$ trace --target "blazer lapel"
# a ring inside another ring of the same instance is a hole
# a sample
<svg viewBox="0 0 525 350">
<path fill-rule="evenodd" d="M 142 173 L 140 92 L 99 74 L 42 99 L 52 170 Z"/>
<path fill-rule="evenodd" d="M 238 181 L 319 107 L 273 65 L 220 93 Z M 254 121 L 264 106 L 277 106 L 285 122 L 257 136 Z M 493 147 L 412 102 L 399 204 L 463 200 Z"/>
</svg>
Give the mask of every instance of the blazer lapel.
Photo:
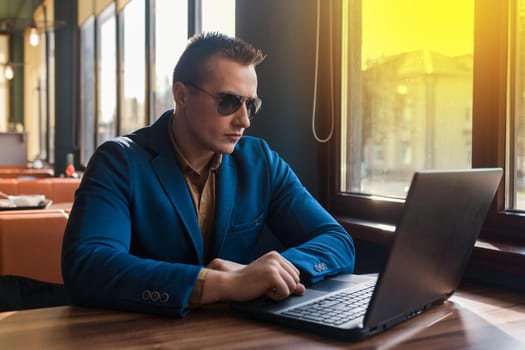
<svg viewBox="0 0 525 350">
<path fill-rule="evenodd" d="M 176 212 L 180 217 L 186 231 L 190 237 L 200 264 L 203 265 L 203 260 L 204 244 L 193 202 L 182 172 L 179 167 L 169 138 L 168 129 L 168 123 L 169 119 L 164 116 L 151 126 L 151 131 L 148 136 L 148 141 L 150 145 L 158 154 L 152 158 L 152 165 L 160 183 L 164 189 Z"/>
<path fill-rule="evenodd" d="M 229 229 L 233 207 L 236 196 L 237 186 L 237 174 L 235 170 L 235 165 L 232 161 L 230 155 L 223 155 L 223 159 L 217 174 L 216 186 L 215 220 L 213 242 L 209 256 L 211 258 L 220 256 L 221 249 Z"/>
</svg>

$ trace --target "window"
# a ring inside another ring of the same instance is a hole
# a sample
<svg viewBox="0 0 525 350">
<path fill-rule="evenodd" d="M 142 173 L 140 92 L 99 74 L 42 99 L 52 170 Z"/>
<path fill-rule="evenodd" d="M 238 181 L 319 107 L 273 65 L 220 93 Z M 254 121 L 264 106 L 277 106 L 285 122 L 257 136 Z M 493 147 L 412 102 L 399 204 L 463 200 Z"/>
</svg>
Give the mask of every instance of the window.
<svg viewBox="0 0 525 350">
<path fill-rule="evenodd" d="M 80 31 L 80 40 L 81 44 L 80 53 L 80 64 L 82 68 L 80 72 L 80 121 L 81 119 L 80 142 L 81 146 L 80 153 L 80 160 L 81 164 L 86 164 L 95 149 L 95 70 L 95 46 L 95 21 L 93 15 L 82 24 Z"/>
<path fill-rule="evenodd" d="M 235 0 L 203 0 L 199 1 L 177 0 L 153 0 L 105 1 L 111 4 L 102 9 L 97 8 L 105 2 L 85 2 L 78 0 L 80 21 L 80 74 L 81 78 L 80 105 L 80 160 L 82 165 L 86 165 L 96 147 L 106 140 L 116 136 L 128 133 L 153 121 L 166 111 L 174 107 L 171 88 L 172 71 L 194 30 L 219 31 L 229 35 L 235 35 Z"/>
<path fill-rule="evenodd" d="M 178 58 L 182 53 L 187 43 L 188 37 L 192 35 L 188 30 L 190 21 L 188 16 L 189 12 L 188 1 L 184 0 L 154 0 L 154 20 L 155 24 L 154 35 L 155 67 L 153 89 L 154 98 L 153 119 L 157 118 L 165 111 L 174 107 L 172 98 L 171 85 L 172 73 Z M 235 35 L 235 0 L 201 0 L 201 12 L 194 21 L 200 24 L 201 28 L 196 28 L 198 32 L 211 31 L 218 31 L 230 35 Z"/>
<path fill-rule="evenodd" d="M 97 46 L 97 77 L 98 81 L 97 88 L 97 146 L 116 135 L 117 107 L 117 96 L 116 92 L 117 80 L 117 71 L 116 64 L 117 60 L 116 51 L 116 28 L 115 9 L 114 2 L 99 15 L 97 22 L 98 27 L 96 40 Z"/>
<path fill-rule="evenodd" d="M 120 134 L 126 134 L 146 124 L 145 95 L 146 91 L 145 78 L 146 67 L 145 14 L 145 0 L 133 0 L 125 6 L 119 17 L 121 32 L 122 54 L 119 60 L 121 66 L 120 70 L 121 88 L 119 101 L 121 108 Z"/>
<path fill-rule="evenodd" d="M 510 58 L 510 69 L 511 73 L 510 78 L 509 111 L 510 133 L 509 138 L 510 142 L 509 149 L 510 150 L 508 166 L 509 170 L 509 191 L 507 205 L 508 209 L 525 211 L 525 0 L 518 0 L 511 10 L 511 26 L 514 30 L 510 33 L 511 37 Z"/>
<path fill-rule="evenodd" d="M 341 130 L 341 163 L 346 164 L 341 173 L 341 191 L 362 193 L 404 198 L 414 170 L 423 169 L 467 168 L 471 167 L 474 1 L 436 0 L 417 2 L 409 0 L 368 0 L 360 1 L 361 13 L 351 13 L 352 18 L 345 17 L 343 32 L 349 32 L 347 50 L 343 50 L 343 64 L 347 68 L 343 83 L 347 88 L 342 91 L 347 109 L 342 111 L 343 124 L 347 127 Z"/>
<path fill-rule="evenodd" d="M 202 8 L 202 25 L 201 32 L 220 32 L 231 36 L 235 36 L 235 0 L 201 0 Z"/>
<path fill-rule="evenodd" d="M 188 0 L 156 0 L 154 9 L 155 33 L 154 47 L 155 57 L 153 87 L 154 100 L 153 119 L 157 119 L 165 111 L 174 107 L 172 98 L 171 85 L 172 74 L 175 64 L 185 47 L 188 37 Z"/>
<path fill-rule="evenodd" d="M 55 164 L 55 132 L 56 128 L 55 117 L 55 58 L 54 54 L 55 50 L 55 37 L 53 32 L 49 32 L 45 34 L 42 34 L 46 36 L 45 44 L 47 45 L 45 56 L 48 62 L 46 62 L 48 75 L 46 80 L 48 85 L 47 92 L 47 115 L 49 126 L 47 130 L 48 131 L 47 135 L 48 153 L 47 159 L 50 164 Z"/>
<path fill-rule="evenodd" d="M 5 73 L 6 65 L 9 61 L 9 52 L 8 43 L 9 39 L 8 35 L 1 34 L 0 37 L 0 106 L 2 106 L 0 109 L 0 131 L 4 132 L 8 130 L 7 123 L 9 112 L 9 87 L 8 89 L 9 80 L 5 78 Z"/>
<path fill-rule="evenodd" d="M 341 22 L 334 21 L 335 34 L 334 57 L 340 57 L 340 62 L 335 60 L 333 75 L 342 79 L 334 83 L 336 99 L 340 96 L 341 110 L 335 113 L 335 124 L 338 130 L 328 147 L 322 147 L 321 168 L 325 163 L 331 171 L 320 180 L 329 184 L 320 196 L 332 212 L 350 225 L 358 220 L 393 224 L 397 222 L 412 174 L 414 170 L 477 167 L 504 167 L 505 175 L 481 235 L 482 239 L 520 245 L 525 244 L 523 229 L 525 225 L 525 45 L 525 0 L 485 1 L 481 0 L 463 1 L 435 0 L 422 2 L 375 0 L 334 0 L 334 14 L 342 13 Z M 329 65 L 324 65 L 319 73 L 327 75 Z"/>
</svg>

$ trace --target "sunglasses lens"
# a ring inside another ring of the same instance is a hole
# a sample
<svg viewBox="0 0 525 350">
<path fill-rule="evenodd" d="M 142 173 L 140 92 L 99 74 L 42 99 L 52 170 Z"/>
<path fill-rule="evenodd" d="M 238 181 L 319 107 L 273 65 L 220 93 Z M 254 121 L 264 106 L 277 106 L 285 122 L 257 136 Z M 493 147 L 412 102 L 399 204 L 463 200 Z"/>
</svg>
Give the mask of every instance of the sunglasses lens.
<svg viewBox="0 0 525 350">
<path fill-rule="evenodd" d="M 250 118 L 254 118 L 259 109 L 260 109 L 261 105 L 262 104 L 260 99 L 257 99 L 253 98 L 255 99 L 250 99 L 246 101 L 246 105 L 248 110 L 248 113 Z"/>
<path fill-rule="evenodd" d="M 246 102 L 246 106 L 249 118 L 253 119 L 260 108 L 262 104 L 261 99 L 257 98 L 246 98 L 242 96 L 227 93 L 219 94 L 219 96 L 216 96 L 199 87 L 199 86 L 190 82 L 185 82 L 184 84 L 192 87 L 203 93 L 217 100 L 217 109 L 218 113 L 224 116 L 228 116 L 237 111 L 241 107 L 244 102 Z"/>
<path fill-rule="evenodd" d="M 218 105 L 218 109 L 219 113 L 226 116 L 231 114 L 235 112 L 241 107 L 242 103 L 242 97 L 228 94 L 223 95 L 220 100 Z"/>
<path fill-rule="evenodd" d="M 254 118 L 256 114 L 262 105 L 262 101 L 258 98 L 251 98 L 246 100 L 241 96 L 230 94 L 224 94 L 218 102 L 218 112 L 222 115 L 226 116 L 236 112 L 242 105 L 245 100 L 248 113 L 250 119 Z"/>
</svg>

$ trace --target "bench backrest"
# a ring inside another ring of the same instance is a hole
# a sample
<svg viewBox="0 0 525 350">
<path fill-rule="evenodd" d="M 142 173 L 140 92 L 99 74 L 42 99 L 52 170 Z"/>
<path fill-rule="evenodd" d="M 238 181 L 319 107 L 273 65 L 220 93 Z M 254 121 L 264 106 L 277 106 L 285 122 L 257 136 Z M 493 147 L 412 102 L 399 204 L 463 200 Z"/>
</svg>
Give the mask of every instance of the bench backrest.
<svg viewBox="0 0 525 350">
<path fill-rule="evenodd" d="M 67 214 L 61 210 L 43 210 L 27 211 L 5 212 L 0 213 L 0 275 L 11 275 L 27 277 L 42 281 L 56 283 L 63 283 L 61 271 L 61 252 L 63 235 L 68 218 Z"/>
<path fill-rule="evenodd" d="M 10 195 L 22 195 L 39 194 L 44 195 L 55 203 L 72 202 L 74 201 L 74 194 L 80 183 L 80 179 L 76 178 L 58 178 L 36 179 L 26 179 L 0 178 L 0 192 Z"/>
</svg>

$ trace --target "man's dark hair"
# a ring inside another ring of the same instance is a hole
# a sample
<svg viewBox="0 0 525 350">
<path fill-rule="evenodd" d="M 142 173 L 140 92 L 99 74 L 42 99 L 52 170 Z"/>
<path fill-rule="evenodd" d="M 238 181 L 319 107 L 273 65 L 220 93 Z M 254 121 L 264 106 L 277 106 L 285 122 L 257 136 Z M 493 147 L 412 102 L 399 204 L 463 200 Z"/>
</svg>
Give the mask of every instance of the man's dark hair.
<svg viewBox="0 0 525 350">
<path fill-rule="evenodd" d="M 186 48 L 175 67 L 173 73 L 173 83 L 178 81 L 185 82 L 192 82 L 198 84 L 205 80 L 203 76 L 206 73 L 203 68 L 207 60 L 212 56 L 218 54 L 222 55 L 227 58 L 244 65 L 257 65 L 264 60 L 265 56 L 262 52 L 250 44 L 238 38 L 234 38 L 220 33 L 212 32 L 208 33 L 197 34 L 190 38 Z"/>
</svg>

